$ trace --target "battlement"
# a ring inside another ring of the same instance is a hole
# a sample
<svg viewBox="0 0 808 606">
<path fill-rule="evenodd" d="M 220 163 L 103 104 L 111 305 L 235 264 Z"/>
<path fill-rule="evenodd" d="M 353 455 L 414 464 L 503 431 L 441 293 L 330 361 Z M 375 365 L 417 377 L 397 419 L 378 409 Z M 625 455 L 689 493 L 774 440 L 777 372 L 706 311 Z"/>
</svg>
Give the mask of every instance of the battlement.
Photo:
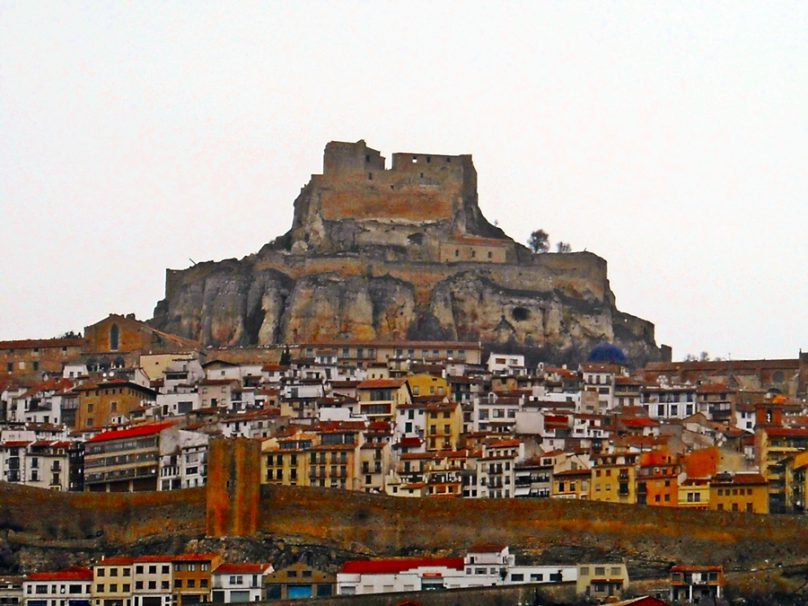
<svg viewBox="0 0 808 606">
<path fill-rule="evenodd" d="M 443 172 L 461 178 L 464 171 L 473 170 L 471 155 L 448 155 L 405 152 L 397 152 L 393 154 L 391 168 L 387 169 L 385 157 L 377 150 L 368 147 L 364 139 L 354 143 L 333 141 L 327 144 L 324 151 L 323 175 L 329 177 L 353 175 L 367 173 L 368 180 L 372 180 L 374 174 L 383 171 L 390 175 L 410 176 L 416 173 L 422 177 L 427 174 L 433 176 Z"/>
</svg>

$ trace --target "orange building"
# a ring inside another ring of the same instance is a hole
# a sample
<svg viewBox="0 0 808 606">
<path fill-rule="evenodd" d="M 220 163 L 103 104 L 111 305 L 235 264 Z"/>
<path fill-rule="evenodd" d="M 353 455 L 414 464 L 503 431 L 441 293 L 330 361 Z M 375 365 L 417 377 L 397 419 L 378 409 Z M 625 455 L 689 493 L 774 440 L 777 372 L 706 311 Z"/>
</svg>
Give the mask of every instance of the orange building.
<svg viewBox="0 0 808 606">
<path fill-rule="evenodd" d="M 134 314 L 120 315 L 111 313 L 108 317 L 92 325 L 85 327 L 84 332 L 85 351 L 99 354 L 104 353 L 111 354 L 117 352 L 123 353 L 137 351 L 148 353 L 152 352 L 185 351 L 197 349 L 200 345 L 196 341 L 158 330 L 146 323 L 135 319 Z"/>
<path fill-rule="evenodd" d="M 84 341 L 80 338 L 71 338 L 0 341 L 0 376 L 35 378 L 45 372 L 61 374 L 64 363 L 77 359 L 80 355 Z"/>
<path fill-rule="evenodd" d="M 212 570 L 218 567 L 221 562 L 221 557 L 217 554 L 203 554 L 192 553 L 172 557 L 173 573 L 173 592 L 176 606 L 202 603 L 210 601 L 212 583 L 211 578 Z"/>
<path fill-rule="evenodd" d="M 675 459 L 665 448 L 640 454 L 639 467 L 637 471 L 637 504 L 666 507 L 678 507 L 678 476 L 680 468 Z"/>
<path fill-rule="evenodd" d="M 108 426 L 117 417 L 126 417 L 133 411 L 141 407 L 143 401 L 154 401 L 156 397 L 156 391 L 124 379 L 114 379 L 99 383 L 87 383 L 76 388 L 79 398 L 75 428 L 80 429 Z"/>
</svg>

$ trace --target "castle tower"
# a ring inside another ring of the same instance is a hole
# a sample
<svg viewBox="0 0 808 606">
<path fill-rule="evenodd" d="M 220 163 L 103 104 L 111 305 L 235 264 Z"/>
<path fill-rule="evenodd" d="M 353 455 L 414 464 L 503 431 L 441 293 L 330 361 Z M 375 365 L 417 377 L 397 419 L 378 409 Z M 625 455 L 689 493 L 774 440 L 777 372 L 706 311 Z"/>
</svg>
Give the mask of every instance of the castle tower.
<svg viewBox="0 0 808 606">
<path fill-rule="evenodd" d="M 211 537 L 234 536 L 251 536 L 257 531 L 260 496 L 260 441 L 243 438 L 224 439 L 219 438 L 211 441 L 209 446 L 206 496 L 206 534 Z"/>
</svg>

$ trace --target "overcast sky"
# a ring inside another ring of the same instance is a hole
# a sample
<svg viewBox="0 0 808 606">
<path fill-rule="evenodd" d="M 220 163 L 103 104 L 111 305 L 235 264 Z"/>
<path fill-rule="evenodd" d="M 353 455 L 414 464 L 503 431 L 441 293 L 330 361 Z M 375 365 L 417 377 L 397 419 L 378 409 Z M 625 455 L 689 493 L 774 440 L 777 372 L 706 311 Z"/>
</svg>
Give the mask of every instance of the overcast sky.
<svg viewBox="0 0 808 606">
<path fill-rule="evenodd" d="M 658 342 L 673 345 L 675 360 L 700 351 L 731 358 L 792 357 L 808 345 L 808 3 L 804 2 L 365 2 L 49 2 L 0 0 L 0 277 L 0 339 L 48 337 L 86 326 L 116 311 L 148 319 L 163 293 L 165 267 L 184 268 L 196 261 L 246 256 L 290 227 L 293 200 L 311 173 L 321 172 L 323 146 L 330 140 L 364 140 L 389 158 L 393 152 L 472 153 L 478 173 L 481 209 L 513 238 L 524 242 L 533 228 L 605 257 L 619 308 L 655 322 Z"/>
</svg>

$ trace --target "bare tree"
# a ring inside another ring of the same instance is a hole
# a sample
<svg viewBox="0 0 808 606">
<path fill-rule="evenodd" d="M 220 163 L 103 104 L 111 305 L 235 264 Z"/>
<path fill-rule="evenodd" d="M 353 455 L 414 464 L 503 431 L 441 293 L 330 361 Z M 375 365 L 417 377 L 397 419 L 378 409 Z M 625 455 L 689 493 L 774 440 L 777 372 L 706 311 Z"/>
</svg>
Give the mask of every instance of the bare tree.
<svg viewBox="0 0 808 606">
<path fill-rule="evenodd" d="M 557 252 L 560 253 L 567 253 L 571 252 L 571 247 L 570 243 L 562 241 L 557 242 Z"/>
</svg>

